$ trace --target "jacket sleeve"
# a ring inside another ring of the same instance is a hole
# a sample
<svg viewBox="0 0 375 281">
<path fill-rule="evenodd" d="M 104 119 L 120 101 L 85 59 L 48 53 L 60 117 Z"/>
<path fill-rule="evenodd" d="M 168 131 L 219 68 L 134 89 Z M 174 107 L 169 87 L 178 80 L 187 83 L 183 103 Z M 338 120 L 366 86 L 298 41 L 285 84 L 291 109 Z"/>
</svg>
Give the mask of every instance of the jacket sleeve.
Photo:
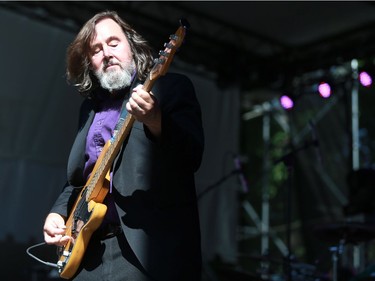
<svg viewBox="0 0 375 281">
<path fill-rule="evenodd" d="M 163 153 L 169 157 L 169 159 L 173 159 L 172 163 L 181 163 L 186 167 L 190 167 L 194 172 L 198 169 L 201 163 L 204 146 L 204 135 L 202 125 L 201 109 L 195 93 L 195 89 L 190 79 L 183 75 L 172 73 L 159 79 L 160 82 L 155 84 L 155 94 L 160 104 L 162 112 L 162 129 L 161 146 Z"/>
<path fill-rule="evenodd" d="M 69 213 L 70 208 L 71 209 L 80 190 L 80 189 L 74 187 L 68 184 L 66 184 L 52 207 L 50 211 L 50 213 L 57 213 L 65 217 L 68 217 Z"/>
</svg>

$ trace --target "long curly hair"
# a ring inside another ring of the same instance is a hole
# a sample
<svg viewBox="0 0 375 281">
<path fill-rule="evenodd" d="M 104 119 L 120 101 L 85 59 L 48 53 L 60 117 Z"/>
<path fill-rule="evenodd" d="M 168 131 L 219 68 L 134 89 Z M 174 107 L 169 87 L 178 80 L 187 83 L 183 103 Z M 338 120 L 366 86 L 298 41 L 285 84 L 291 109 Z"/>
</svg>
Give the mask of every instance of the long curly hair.
<svg viewBox="0 0 375 281">
<path fill-rule="evenodd" d="M 96 34 L 95 31 L 95 27 L 98 22 L 106 18 L 110 18 L 120 25 L 130 45 L 137 70 L 137 78 L 141 80 L 146 79 L 148 73 L 152 67 L 153 63 L 152 50 L 147 41 L 139 34 L 114 11 L 105 11 L 97 14 L 87 21 L 81 29 L 72 43 L 68 46 L 66 60 L 67 66 L 66 73 L 68 81 L 78 88 L 79 93 L 84 96 L 89 96 L 92 91 L 98 83 L 97 79 L 90 68 L 90 44 Z"/>
</svg>

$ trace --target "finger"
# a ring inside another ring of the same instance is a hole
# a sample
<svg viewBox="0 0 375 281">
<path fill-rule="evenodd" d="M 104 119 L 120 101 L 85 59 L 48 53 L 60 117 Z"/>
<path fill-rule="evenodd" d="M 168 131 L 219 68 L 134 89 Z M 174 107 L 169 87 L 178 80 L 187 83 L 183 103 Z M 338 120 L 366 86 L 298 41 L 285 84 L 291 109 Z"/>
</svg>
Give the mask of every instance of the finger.
<svg viewBox="0 0 375 281">
<path fill-rule="evenodd" d="M 60 229 L 65 230 L 66 228 L 65 222 L 61 221 L 63 222 L 58 221 L 60 222 L 56 222 L 56 227 Z"/>
<path fill-rule="evenodd" d="M 144 90 L 144 89 L 140 87 L 136 87 L 133 91 L 133 93 L 135 93 L 141 98 L 145 101 L 149 103 L 154 101 L 156 99 L 154 94 L 150 91 L 149 92 Z"/>
<path fill-rule="evenodd" d="M 152 97 L 147 93 L 147 96 L 144 98 L 139 97 L 138 99 L 135 99 L 135 101 L 141 109 L 142 109 L 146 112 L 147 112 L 151 110 L 155 107 L 156 103 L 154 98 Z M 137 98 L 136 96 L 135 98 Z"/>
<path fill-rule="evenodd" d="M 52 236 L 45 235 L 45 242 L 48 244 L 52 245 L 63 246 L 71 240 L 73 239 L 69 236 L 65 235 L 56 235 L 52 237 Z"/>
<path fill-rule="evenodd" d="M 141 92 L 133 92 L 131 96 L 131 98 L 136 104 L 142 108 L 146 106 L 147 102 L 144 97 Z"/>
<path fill-rule="evenodd" d="M 143 89 L 143 85 L 141 84 L 137 85 L 137 86 L 133 88 L 133 91 L 135 91 L 139 89 Z"/>
<path fill-rule="evenodd" d="M 142 91 L 144 92 L 142 96 L 143 99 L 148 103 L 154 103 L 156 101 L 156 97 L 155 96 L 150 90 L 150 92 Z"/>
<path fill-rule="evenodd" d="M 144 114 L 145 112 L 134 100 L 130 98 L 127 104 L 126 103 L 126 107 L 128 111 L 128 112 L 136 116 L 139 116 Z"/>
<path fill-rule="evenodd" d="M 138 102 L 132 97 L 129 100 L 129 102 L 130 106 L 133 111 L 138 111 L 142 109 Z"/>
<path fill-rule="evenodd" d="M 62 243 L 64 245 L 73 239 L 72 237 L 66 235 L 62 237 L 61 236 L 60 243 Z"/>
<path fill-rule="evenodd" d="M 53 236 L 57 234 L 65 234 L 66 230 L 66 226 L 64 224 L 59 226 L 53 223 L 54 224 L 45 224 L 44 229 L 44 231 L 50 235 L 51 236 Z"/>
<path fill-rule="evenodd" d="M 47 244 L 52 244 L 57 245 L 59 242 L 62 236 L 63 235 L 59 235 L 51 236 L 46 233 L 44 235 L 44 239 Z"/>
</svg>

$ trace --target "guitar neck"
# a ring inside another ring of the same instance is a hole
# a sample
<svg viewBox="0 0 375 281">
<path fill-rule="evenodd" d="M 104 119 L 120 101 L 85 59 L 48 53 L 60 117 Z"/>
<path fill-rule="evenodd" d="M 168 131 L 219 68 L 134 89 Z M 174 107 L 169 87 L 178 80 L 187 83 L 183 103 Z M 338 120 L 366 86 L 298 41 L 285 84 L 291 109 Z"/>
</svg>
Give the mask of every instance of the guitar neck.
<svg viewBox="0 0 375 281">
<path fill-rule="evenodd" d="M 101 187 L 104 181 L 106 176 L 110 169 L 120 149 L 122 144 L 128 135 L 135 120 L 134 116 L 128 113 L 124 120 L 121 120 L 122 124 L 114 139 L 108 140 L 101 153 L 98 159 L 91 175 L 88 181 L 88 184 L 86 190 L 86 201 L 89 201 L 95 197 L 95 202 L 102 202 L 105 198 L 98 198 L 96 193 L 92 194 L 96 187 Z"/>
</svg>

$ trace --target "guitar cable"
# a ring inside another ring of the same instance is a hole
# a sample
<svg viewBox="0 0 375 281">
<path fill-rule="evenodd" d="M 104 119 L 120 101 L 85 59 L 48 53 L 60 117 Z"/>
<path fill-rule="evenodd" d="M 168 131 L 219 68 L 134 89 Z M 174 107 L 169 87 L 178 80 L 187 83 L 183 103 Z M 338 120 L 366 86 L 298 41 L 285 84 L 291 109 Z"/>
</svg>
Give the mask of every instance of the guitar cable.
<svg viewBox="0 0 375 281">
<path fill-rule="evenodd" d="M 31 253 L 30 250 L 35 249 L 33 248 L 39 247 L 47 244 L 45 243 L 47 242 L 42 242 L 31 246 L 26 249 L 26 253 L 31 257 L 41 263 L 48 266 L 55 267 L 53 268 L 58 268 L 58 265 L 55 263 L 53 263 L 45 261 L 42 260 Z"/>
</svg>

